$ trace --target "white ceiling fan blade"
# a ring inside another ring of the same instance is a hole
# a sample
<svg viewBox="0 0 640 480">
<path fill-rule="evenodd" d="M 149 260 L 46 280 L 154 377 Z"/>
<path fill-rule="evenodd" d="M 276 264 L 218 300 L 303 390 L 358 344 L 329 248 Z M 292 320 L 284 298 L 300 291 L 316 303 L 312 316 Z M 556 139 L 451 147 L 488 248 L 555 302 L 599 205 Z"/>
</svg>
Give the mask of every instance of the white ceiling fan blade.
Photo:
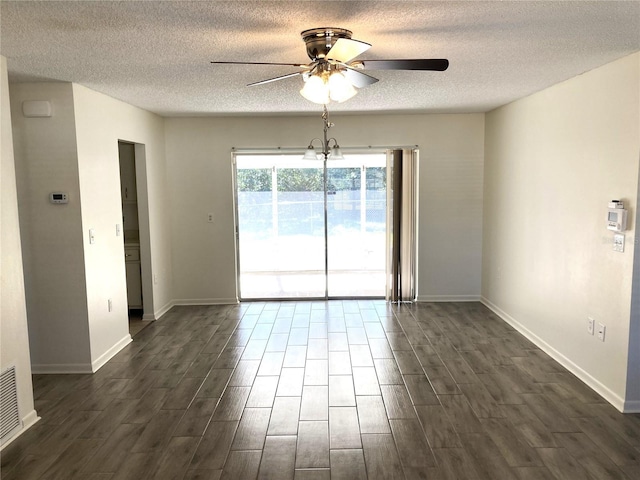
<svg viewBox="0 0 640 480">
<path fill-rule="evenodd" d="M 341 62 L 347 62 L 358 56 L 370 48 L 370 44 L 356 40 L 344 38 L 339 38 L 326 55 L 325 58 Z"/>
<path fill-rule="evenodd" d="M 284 79 L 300 75 L 302 75 L 302 72 L 295 72 L 297 73 L 292 73 L 272 78 L 252 83 L 251 83 L 246 86 L 255 86 L 264 84 Z"/>
<path fill-rule="evenodd" d="M 342 72 L 345 76 L 355 87 L 362 88 L 377 82 L 379 81 L 377 78 L 373 77 L 351 67 L 347 65 L 343 65 L 347 68 Z"/>
<path fill-rule="evenodd" d="M 305 68 L 308 66 L 306 64 L 286 63 L 262 62 L 255 62 L 233 61 L 210 61 L 211 64 L 230 65 L 259 65 L 282 66 L 291 66 Z"/>
</svg>

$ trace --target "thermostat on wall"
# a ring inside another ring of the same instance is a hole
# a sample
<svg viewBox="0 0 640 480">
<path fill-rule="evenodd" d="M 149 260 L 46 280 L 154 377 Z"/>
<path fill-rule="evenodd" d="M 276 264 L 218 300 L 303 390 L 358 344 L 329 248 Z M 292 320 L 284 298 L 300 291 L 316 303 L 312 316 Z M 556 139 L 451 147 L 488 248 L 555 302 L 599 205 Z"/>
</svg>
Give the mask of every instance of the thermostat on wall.
<svg viewBox="0 0 640 480">
<path fill-rule="evenodd" d="M 624 207 L 624 202 L 617 200 L 613 200 L 608 204 L 607 225 L 607 229 L 616 232 L 622 232 L 626 230 L 627 216 L 627 211 Z"/>
<path fill-rule="evenodd" d="M 59 192 L 54 192 L 50 194 L 50 202 L 54 204 L 64 204 L 68 203 L 68 197 L 67 193 Z"/>
</svg>

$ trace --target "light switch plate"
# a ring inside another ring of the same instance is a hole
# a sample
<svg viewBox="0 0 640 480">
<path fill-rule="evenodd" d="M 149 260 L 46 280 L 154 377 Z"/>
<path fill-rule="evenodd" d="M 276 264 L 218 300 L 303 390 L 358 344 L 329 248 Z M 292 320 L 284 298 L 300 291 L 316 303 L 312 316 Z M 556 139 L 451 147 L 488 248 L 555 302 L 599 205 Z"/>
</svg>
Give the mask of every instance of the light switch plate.
<svg viewBox="0 0 640 480">
<path fill-rule="evenodd" d="M 613 246 L 613 250 L 617 252 L 624 252 L 625 236 L 624 234 L 614 234 Z"/>
<path fill-rule="evenodd" d="M 597 328 L 597 335 L 599 340 L 603 342 L 605 341 L 606 327 L 604 324 L 600 323 L 598 323 Z"/>
<path fill-rule="evenodd" d="M 95 233 L 94 229 L 89 229 L 89 240 L 90 244 L 94 244 L 95 242 Z"/>
</svg>

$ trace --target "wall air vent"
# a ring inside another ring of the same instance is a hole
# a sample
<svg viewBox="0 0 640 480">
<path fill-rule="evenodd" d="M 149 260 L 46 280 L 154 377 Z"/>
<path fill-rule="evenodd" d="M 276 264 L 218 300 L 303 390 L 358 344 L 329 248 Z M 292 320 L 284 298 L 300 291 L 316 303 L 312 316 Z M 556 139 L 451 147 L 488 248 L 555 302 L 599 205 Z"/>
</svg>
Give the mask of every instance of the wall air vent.
<svg viewBox="0 0 640 480">
<path fill-rule="evenodd" d="M 0 373 L 0 440 L 4 441 L 9 435 L 13 433 L 16 428 L 20 427 L 20 420 L 18 408 L 17 388 L 15 366 L 11 366 Z"/>
</svg>

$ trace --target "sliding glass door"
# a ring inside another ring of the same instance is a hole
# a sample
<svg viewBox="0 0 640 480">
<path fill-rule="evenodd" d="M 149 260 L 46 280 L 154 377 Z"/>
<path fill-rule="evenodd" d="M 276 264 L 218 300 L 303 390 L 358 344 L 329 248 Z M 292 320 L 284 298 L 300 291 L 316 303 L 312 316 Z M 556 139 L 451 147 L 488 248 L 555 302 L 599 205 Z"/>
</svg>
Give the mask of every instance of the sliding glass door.
<svg viewBox="0 0 640 480">
<path fill-rule="evenodd" d="M 357 297 L 368 296 L 379 297 L 384 296 L 385 280 L 386 216 L 386 157 L 383 153 L 376 155 L 354 155 L 343 161 L 327 162 L 327 216 L 328 242 L 328 297 Z"/>
<path fill-rule="evenodd" d="M 322 162 L 306 161 L 301 169 L 297 158 L 285 156 L 260 156 L 238 155 L 236 159 L 237 228 L 240 298 L 319 298 L 325 296 L 324 182 Z"/>
<path fill-rule="evenodd" d="M 386 155 L 349 155 L 347 160 L 327 162 L 302 160 L 300 155 L 235 155 L 237 240 L 238 250 L 238 288 L 242 299 L 334 298 L 351 297 L 383 297 L 385 293 L 386 211 Z"/>
</svg>

